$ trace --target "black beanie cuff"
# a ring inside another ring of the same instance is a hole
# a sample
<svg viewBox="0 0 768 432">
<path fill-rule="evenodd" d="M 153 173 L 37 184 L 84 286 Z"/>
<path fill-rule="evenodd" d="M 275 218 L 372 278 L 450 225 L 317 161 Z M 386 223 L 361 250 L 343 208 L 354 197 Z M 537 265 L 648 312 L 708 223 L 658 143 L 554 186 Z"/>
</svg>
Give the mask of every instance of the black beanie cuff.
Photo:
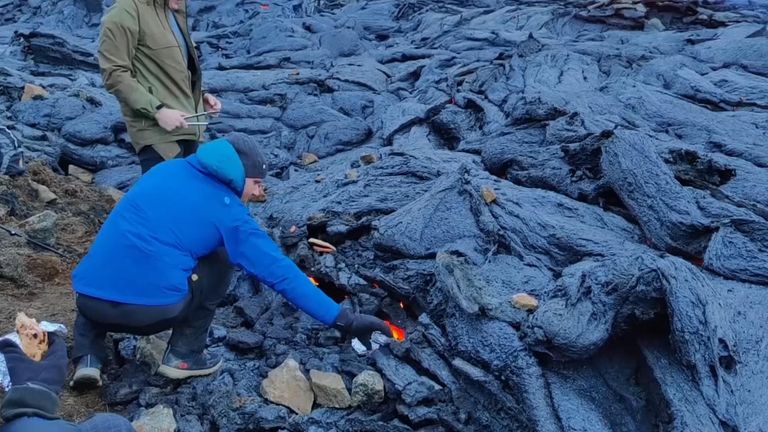
<svg viewBox="0 0 768 432">
<path fill-rule="evenodd" d="M 21 417 L 39 417 L 52 420 L 59 419 L 58 413 L 59 407 L 59 400 L 58 396 L 47 388 L 33 384 L 26 384 L 11 387 L 0 406 L 0 417 L 7 423 L 14 419 Z"/>
</svg>

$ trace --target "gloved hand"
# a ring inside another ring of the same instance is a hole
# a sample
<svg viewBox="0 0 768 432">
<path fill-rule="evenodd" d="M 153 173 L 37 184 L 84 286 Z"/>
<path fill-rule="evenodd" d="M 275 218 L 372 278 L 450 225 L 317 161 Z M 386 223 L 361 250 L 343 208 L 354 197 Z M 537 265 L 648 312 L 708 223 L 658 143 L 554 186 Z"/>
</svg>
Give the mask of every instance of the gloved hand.
<svg viewBox="0 0 768 432">
<path fill-rule="evenodd" d="M 383 320 L 371 315 L 356 313 L 347 308 L 342 308 L 333 326 L 344 334 L 357 338 L 367 349 L 371 349 L 370 337 L 374 331 L 378 331 L 388 337 L 392 337 L 392 333 L 390 328 Z"/>
<path fill-rule="evenodd" d="M 7 422 L 17 417 L 24 416 L 35 416 L 52 419 L 58 418 L 57 414 L 59 403 L 58 396 L 66 380 L 68 360 L 65 341 L 60 335 L 48 332 L 49 347 L 43 358 L 38 362 L 28 357 L 17 344 L 8 339 L 0 340 L 0 354 L 4 356 L 7 368 L 11 381 L 11 388 L 6 395 L 0 408 L 0 416 Z"/>
</svg>

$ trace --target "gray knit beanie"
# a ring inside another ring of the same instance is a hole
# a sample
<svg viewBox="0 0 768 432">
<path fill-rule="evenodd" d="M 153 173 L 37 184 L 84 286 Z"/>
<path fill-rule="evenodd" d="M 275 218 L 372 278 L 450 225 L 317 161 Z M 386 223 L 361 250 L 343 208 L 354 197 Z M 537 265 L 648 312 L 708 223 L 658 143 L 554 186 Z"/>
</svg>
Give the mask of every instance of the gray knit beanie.
<svg viewBox="0 0 768 432">
<path fill-rule="evenodd" d="M 226 136 L 227 141 L 232 145 L 240 158 L 245 170 L 245 176 L 248 178 L 257 178 L 262 179 L 266 178 L 268 170 L 267 161 L 263 154 L 260 150 L 256 140 L 246 134 L 237 132 L 233 132 Z"/>
</svg>

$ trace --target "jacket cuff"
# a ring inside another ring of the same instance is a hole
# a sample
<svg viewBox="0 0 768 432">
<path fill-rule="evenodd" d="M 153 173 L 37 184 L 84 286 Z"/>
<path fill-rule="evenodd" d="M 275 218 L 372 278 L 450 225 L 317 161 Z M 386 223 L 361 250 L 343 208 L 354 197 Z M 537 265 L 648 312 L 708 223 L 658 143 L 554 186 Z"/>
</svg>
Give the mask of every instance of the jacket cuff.
<svg viewBox="0 0 768 432">
<path fill-rule="evenodd" d="M 158 106 L 164 105 L 159 99 L 150 93 L 148 93 L 147 98 L 142 105 L 136 110 L 141 114 L 149 118 L 154 119 L 155 114 L 159 111 Z"/>
<path fill-rule="evenodd" d="M 0 416 L 6 423 L 19 417 L 29 416 L 55 420 L 60 418 L 58 415 L 59 403 L 59 399 L 57 395 L 44 387 L 33 384 L 24 384 L 26 385 L 13 386 L 7 393 L 0 407 Z"/>
<path fill-rule="evenodd" d="M 332 327 L 342 332 L 343 333 L 347 331 L 348 327 L 352 324 L 354 316 L 353 312 L 348 308 L 344 308 L 342 307 L 339 312 L 334 321 Z"/>
</svg>

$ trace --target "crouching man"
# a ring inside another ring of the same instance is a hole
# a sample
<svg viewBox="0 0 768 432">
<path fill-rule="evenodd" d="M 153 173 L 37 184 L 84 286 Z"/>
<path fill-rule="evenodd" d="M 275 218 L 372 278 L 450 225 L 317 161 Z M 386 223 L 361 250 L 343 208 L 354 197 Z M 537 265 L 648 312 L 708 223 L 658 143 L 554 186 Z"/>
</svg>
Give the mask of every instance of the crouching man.
<svg viewBox="0 0 768 432">
<path fill-rule="evenodd" d="M 76 366 L 71 385 L 79 390 L 101 386 L 101 367 L 106 359 L 105 337 L 108 331 L 148 336 L 171 328 L 172 334 L 157 373 L 175 379 L 212 374 L 223 364 L 220 356 L 205 350 L 207 335 L 217 306 L 225 295 L 227 286 L 216 282 L 229 272 L 214 260 L 199 260 L 223 246 L 230 261 L 278 292 L 294 305 L 314 318 L 351 336 L 366 338 L 375 330 L 391 337 L 389 327 L 376 317 L 354 313 L 341 307 L 313 284 L 250 215 L 244 203 L 262 198 L 267 170 L 266 160 L 252 139 L 244 134 L 232 134 L 228 138 L 215 140 L 201 146 L 195 155 L 160 163 L 141 177 L 115 207 L 99 231 L 88 253 L 73 272 L 72 283 L 76 296 L 77 314 L 74 331 L 73 359 Z"/>
</svg>

